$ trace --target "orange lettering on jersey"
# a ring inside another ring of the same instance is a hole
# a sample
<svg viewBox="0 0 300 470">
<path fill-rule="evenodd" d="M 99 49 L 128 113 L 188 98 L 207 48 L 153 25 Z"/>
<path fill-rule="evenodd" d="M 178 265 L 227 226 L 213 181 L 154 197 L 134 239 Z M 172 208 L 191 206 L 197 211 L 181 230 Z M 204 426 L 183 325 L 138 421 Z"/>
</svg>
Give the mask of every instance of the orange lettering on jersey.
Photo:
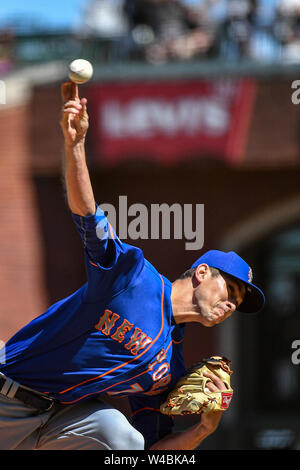
<svg viewBox="0 0 300 470">
<path fill-rule="evenodd" d="M 166 390 L 167 389 L 167 385 L 170 383 L 171 379 L 171 374 L 168 374 L 168 375 L 162 378 L 158 381 L 153 384 L 153 386 L 149 392 L 145 392 L 145 395 L 156 395 Z"/>
<path fill-rule="evenodd" d="M 130 323 L 125 319 L 121 325 L 122 326 L 118 327 L 114 334 L 110 337 L 113 339 L 119 342 L 120 343 L 123 341 L 126 333 L 127 332 L 131 330 L 133 326 L 134 325 Z"/>
<path fill-rule="evenodd" d="M 156 356 L 155 360 L 154 362 L 149 364 L 148 370 L 153 370 L 154 366 L 160 363 L 164 360 L 166 359 L 166 353 L 164 349 L 162 349 Z"/>
<path fill-rule="evenodd" d="M 144 391 L 142 387 L 137 383 L 134 384 L 130 385 L 130 387 L 131 388 L 120 391 L 114 392 L 106 392 L 108 396 L 109 395 L 110 396 L 122 394 L 133 393 L 143 392 Z"/>
<path fill-rule="evenodd" d="M 153 382 L 154 381 L 156 381 L 162 378 L 168 371 L 170 366 L 168 362 L 164 362 L 166 363 L 161 364 L 158 368 L 152 375 Z"/>
<path fill-rule="evenodd" d="M 129 350 L 134 355 L 135 355 L 142 349 L 152 342 L 152 339 L 149 337 L 138 328 L 135 328 L 134 332 L 129 341 L 124 347 Z"/>
<path fill-rule="evenodd" d="M 104 334 L 108 336 L 109 335 L 111 330 L 115 324 L 116 322 L 120 317 L 117 313 L 113 313 L 109 310 L 107 308 L 97 324 L 95 326 L 96 329 L 100 331 Z"/>
</svg>

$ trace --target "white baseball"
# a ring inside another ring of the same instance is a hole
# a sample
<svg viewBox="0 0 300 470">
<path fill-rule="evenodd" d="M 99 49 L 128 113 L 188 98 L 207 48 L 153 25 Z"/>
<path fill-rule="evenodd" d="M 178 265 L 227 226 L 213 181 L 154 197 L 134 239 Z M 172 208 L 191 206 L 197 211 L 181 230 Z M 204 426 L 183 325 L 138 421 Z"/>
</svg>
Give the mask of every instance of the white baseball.
<svg viewBox="0 0 300 470">
<path fill-rule="evenodd" d="M 69 66 L 69 77 L 71 81 L 77 84 L 82 84 L 87 82 L 92 77 L 93 73 L 93 68 L 92 64 L 88 61 L 84 59 L 77 59 L 73 61 L 72 61 Z"/>
</svg>

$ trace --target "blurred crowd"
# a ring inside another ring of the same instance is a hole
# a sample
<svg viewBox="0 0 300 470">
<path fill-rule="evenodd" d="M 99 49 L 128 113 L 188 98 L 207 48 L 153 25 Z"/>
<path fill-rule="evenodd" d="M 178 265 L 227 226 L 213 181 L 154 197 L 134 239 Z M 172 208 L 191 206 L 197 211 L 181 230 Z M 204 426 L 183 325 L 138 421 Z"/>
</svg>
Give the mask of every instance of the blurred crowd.
<svg viewBox="0 0 300 470">
<path fill-rule="evenodd" d="M 0 76 L 8 72 L 13 68 L 14 42 L 14 34 L 9 30 L 5 30 L 0 32 Z"/>
<path fill-rule="evenodd" d="M 82 28 L 88 33 L 112 39 L 114 45 L 114 54 L 117 59 L 144 59 L 151 63 L 161 63 L 172 60 L 184 60 L 192 58 L 220 58 L 226 60 L 239 60 L 244 58 L 263 62 L 267 61 L 300 62 L 300 0 L 94 0 L 89 3 L 84 16 Z"/>
<path fill-rule="evenodd" d="M 217 59 L 225 61 L 238 61 L 244 59 L 264 63 L 272 62 L 289 63 L 300 63 L 300 0 L 86 0 L 86 4 L 82 13 L 80 25 L 73 30 L 75 37 L 93 38 L 106 44 L 109 49 L 109 61 L 140 60 L 153 64 L 194 59 Z M 13 54 L 13 35 L 6 32 L 0 38 L 0 72 L 10 66 L 10 58 Z"/>
</svg>

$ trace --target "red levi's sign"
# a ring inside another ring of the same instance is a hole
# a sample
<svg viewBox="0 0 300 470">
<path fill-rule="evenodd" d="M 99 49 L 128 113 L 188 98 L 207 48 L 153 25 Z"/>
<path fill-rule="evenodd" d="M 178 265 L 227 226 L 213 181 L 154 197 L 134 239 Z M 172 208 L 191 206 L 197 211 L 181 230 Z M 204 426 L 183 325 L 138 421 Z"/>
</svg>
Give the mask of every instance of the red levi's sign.
<svg viewBox="0 0 300 470">
<path fill-rule="evenodd" d="M 205 81 L 201 80 L 132 82 L 90 85 L 86 90 L 89 112 L 91 119 L 89 135 L 96 153 L 96 157 L 100 164 L 113 165 L 131 159 L 146 159 L 166 164 L 172 164 L 191 157 L 199 158 L 212 156 L 233 163 L 238 163 L 242 159 L 255 92 L 255 82 L 248 80 L 231 80 Z"/>
</svg>

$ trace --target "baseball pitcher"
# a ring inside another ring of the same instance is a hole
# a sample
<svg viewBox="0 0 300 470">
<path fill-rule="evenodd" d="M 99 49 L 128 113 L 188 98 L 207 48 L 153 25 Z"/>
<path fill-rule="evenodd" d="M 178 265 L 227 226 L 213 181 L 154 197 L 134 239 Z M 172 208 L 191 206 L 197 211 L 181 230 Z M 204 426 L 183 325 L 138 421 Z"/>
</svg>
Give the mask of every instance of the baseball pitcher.
<svg viewBox="0 0 300 470">
<path fill-rule="evenodd" d="M 120 241 L 99 205 L 95 201 L 85 157 L 85 139 L 88 128 L 87 100 L 79 98 L 77 85 L 69 82 L 62 85 L 63 104 L 61 126 L 64 135 L 65 153 L 64 171 L 68 205 L 76 228 L 82 241 L 86 267 L 87 281 L 82 287 L 68 297 L 58 301 L 14 335 L 6 344 L 6 363 L 0 365 L 0 449 L 60 449 L 100 449 L 104 450 L 127 449 L 194 449 L 217 428 L 223 412 L 228 408 L 233 392 L 230 383 L 230 360 L 216 355 L 201 361 L 195 350 L 195 361 L 199 364 L 192 370 L 186 370 L 182 350 L 186 322 L 196 322 L 208 327 L 221 323 L 236 310 L 249 313 L 260 311 L 264 304 L 264 294 L 252 282 L 252 272 L 248 264 L 235 253 L 212 250 L 201 255 L 185 273 L 172 283 L 147 260 L 140 249 Z M 172 433 L 175 414 L 199 414 L 199 423 L 180 433 Z M 127 418 L 104 399 L 111 396 L 129 397 L 133 415 Z"/>
</svg>

